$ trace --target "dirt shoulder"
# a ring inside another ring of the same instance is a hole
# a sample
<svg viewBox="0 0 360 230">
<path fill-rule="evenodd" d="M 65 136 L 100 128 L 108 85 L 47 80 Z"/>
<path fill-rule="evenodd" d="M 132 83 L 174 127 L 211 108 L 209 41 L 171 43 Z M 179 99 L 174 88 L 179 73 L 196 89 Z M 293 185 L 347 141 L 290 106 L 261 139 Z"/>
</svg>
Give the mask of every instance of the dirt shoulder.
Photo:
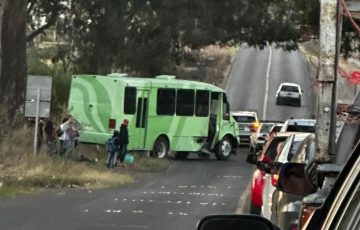
<svg viewBox="0 0 360 230">
<path fill-rule="evenodd" d="M 356 96 L 359 91 L 360 87 L 354 84 L 349 83 L 346 79 L 338 75 L 337 81 L 338 87 L 337 95 L 338 103 L 352 104 Z M 305 42 L 300 44 L 300 50 L 304 55 L 310 66 L 311 70 L 310 73 L 314 76 L 312 78 L 314 81 L 316 76 L 318 63 L 319 47 L 319 42 L 316 40 L 312 41 Z M 351 58 L 345 59 L 344 57 L 340 57 L 339 66 L 348 74 L 352 72 L 360 69 L 360 62 L 355 58 Z"/>
</svg>

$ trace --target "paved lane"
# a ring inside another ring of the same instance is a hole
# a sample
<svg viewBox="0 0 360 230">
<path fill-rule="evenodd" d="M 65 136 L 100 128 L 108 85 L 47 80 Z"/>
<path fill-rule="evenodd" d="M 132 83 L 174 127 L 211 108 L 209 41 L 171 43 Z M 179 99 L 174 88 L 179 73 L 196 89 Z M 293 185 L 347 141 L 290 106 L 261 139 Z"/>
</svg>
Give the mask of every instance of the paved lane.
<svg viewBox="0 0 360 230">
<path fill-rule="evenodd" d="M 302 54 L 298 51 L 289 52 L 273 47 L 261 50 L 254 48 L 248 48 L 243 46 L 239 51 L 231 70 L 226 90 L 229 96 L 231 105 L 233 111 L 240 110 L 244 110 L 257 111 L 260 119 L 264 119 L 264 113 L 263 108 L 266 107 L 266 119 L 270 120 L 285 120 L 290 117 L 301 118 L 311 118 L 315 113 L 315 103 L 316 99 L 311 87 L 311 78 L 308 66 Z M 287 106 L 279 106 L 275 105 L 275 95 L 279 85 L 281 82 L 293 82 L 301 85 L 302 89 L 304 90 L 301 107 Z M 269 81 L 267 99 L 267 105 L 264 107 L 267 72 L 269 66 Z"/>
<path fill-rule="evenodd" d="M 228 161 L 218 161 L 214 159 L 192 159 L 174 162 L 167 172 L 159 174 L 148 174 L 142 179 L 133 185 L 107 190 L 66 190 L 54 193 L 22 198 L 0 200 L 0 229 L 119 229 L 195 229 L 196 224 L 204 215 L 223 213 L 234 213 L 237 207 L 239 198 L 247 185 L 252 167 L 244 162 L 246 155 L 241 148 L 238 154 Z"/>
</svg>

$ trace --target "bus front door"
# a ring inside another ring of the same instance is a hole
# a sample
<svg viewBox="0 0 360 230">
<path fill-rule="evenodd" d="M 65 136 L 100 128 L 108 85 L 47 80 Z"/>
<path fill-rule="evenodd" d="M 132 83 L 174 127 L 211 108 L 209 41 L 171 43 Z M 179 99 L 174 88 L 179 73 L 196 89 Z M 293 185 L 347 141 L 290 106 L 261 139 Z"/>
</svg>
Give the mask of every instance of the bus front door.
<svg viewBox="0 0 360 230">
<path fill-rule="evenodd" d="M 215 147 L 219 134 L 219 117 L 221 114 L 219 113 L 221 106 L 220 95 L 221 94 L 217 92 L 213 92 L 211 93 L 210 112 L 209 129 L 208 133 L 208 137 L 207 141 L 210 145 L 210 147 L 211 149 Z"/>
<path fill-rule="evenodd" d="M 131 139 L 135 142 L 133 146 L 137 149 L 141 150 L 144 149 L 145 145 L 146 134 L 148 110 L 148 105 L 149 91 L 147 90 L 142 90 L 138 89 L 137 98 L 136 122 L 134 133 L 134 137 Z"/>
</svg>

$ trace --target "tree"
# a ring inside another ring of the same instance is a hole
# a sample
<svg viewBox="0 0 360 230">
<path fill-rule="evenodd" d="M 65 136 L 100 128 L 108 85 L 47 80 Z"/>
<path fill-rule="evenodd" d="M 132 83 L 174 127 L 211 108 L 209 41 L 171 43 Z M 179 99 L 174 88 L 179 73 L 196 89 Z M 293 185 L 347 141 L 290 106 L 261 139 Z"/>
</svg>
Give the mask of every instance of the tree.
<svg viewBox="0 0 360 230">
<path fill-rule="evenodd" d="M 34 38 L 41 34 L 44 34 L 46 30 L 56 25 L 59 20 L 60 15 L 66 14 L 69 10 L 68 3 L 67 1 L 51 0 L 27 0 L 27 10 L 26 10 L 28 26 L 29 33 L 27 36 L 27 42 L 32 42 Z M 43 21 L 43 23 L 40 22 Z"/>
<path fill-rule="evenodd" d="M 167 72 L 171 72 L 171 67 L 184 53 L 187 48 L 198 48 L 210 44 L 247 43 L 254 46 L 263 47 L 269 42 L 273 42 L 284 48 L 293 49 L 297 47 L 296 42 L 299 36 L 297 29 L 282 15 L 286 8 L 277 8 L 274 0 L 263 1 L 259 0 L 252 1 L 244 0 L 227 0 L 223 1 L 213 0 L 151 0 L 147 1 L 135 0 L 122 1 L 110 0 L 94 0 L 90 2 L 85 0 L 74 0 L 71 7 L 71 11 L 74 18 L 72 34 L 74 41 L 76 54 L 75 58 L 79 72 L 107 73 L 120 67 L 121 70 L 134 70 L 146 76 Z"/>
<path fill-rule="evenodd" d="M 0 105 L 6 108 L 9 117 L 13 117 L 22 102 L 23 104 L 24 96 L 26 65 L 26 38 L 25 34 L 26 20 L 26 0 L 20 0 L 15 1 L 11 0 L 1 0 L 0 3 L 0 47 Z"/>
</svg>

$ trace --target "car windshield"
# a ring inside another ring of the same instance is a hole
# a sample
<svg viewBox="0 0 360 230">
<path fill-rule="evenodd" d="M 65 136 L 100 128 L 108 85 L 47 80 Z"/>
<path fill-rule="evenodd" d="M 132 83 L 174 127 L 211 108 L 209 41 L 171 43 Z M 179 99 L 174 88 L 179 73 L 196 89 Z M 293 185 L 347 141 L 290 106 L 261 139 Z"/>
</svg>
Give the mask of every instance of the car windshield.
<svg viewBox="0 0 360 230">
<path fill-rule="evenodd" d="M 256 121 L 255 117 L 253 116 L 234 116 L 234 119 L 237 121 L 235 122 L 243 123 L 241 122 L 246 123 L 251 123 Z"/>
<path fill-rule="evenodd" d="M 260 131 L 260 133 L 269 133 L 271 129 L 274 125 L 272 124 L 262 124 Z"/>
<path fill-rule="evenodd" d="M 291 92 L 295 92 L 298 93 L 299 91 L 298 87 L 296 86 L 283 85 L 281 88 L 281 91 Z"/>
<path fill-rule="evenodd" d="M 290 132 L 305 132 L 314 133 L 315 131 L 315 126 L 311 126 L 299 125 L 288 125 L 287 130 L 285 131 Z"/>
</svg>

